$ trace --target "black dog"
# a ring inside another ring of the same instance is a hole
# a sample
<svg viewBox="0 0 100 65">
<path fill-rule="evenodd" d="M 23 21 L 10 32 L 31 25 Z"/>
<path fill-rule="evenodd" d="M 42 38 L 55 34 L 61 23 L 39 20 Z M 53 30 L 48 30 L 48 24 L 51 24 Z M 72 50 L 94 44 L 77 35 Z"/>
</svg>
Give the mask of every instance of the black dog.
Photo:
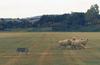
<svg viewBox="0 0 100 65">
<path fill-rule="evenodd" d="M 19 53 L 23 53 L 26 54 L 30 51 L 29 50 L 28 48 L 18 48 L 15 50 Z"/>
</svg>

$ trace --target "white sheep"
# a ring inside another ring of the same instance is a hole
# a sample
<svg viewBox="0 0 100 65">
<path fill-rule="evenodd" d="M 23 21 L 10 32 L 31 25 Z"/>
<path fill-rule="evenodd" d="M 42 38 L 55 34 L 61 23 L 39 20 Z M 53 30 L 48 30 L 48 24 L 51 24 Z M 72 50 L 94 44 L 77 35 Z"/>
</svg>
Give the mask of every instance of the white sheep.
<svg viewBox="0 0 100 65">
<path fill-rule="evenodd" d="M 58 42 L 60 47 L 65 47 L 69 46 L 73 49 L 86 48 L 86 45 L 88 41 L 88 39 L 82 38 L 73 37 L 72 39 L 67 39 L 59 41 Z"/>
<path fill-rule="evenodd" d="M 72 39 L 71 41 L 71 44 L 72 48 L 77 48 L 75 49 L 82 48 L 87 48 L 85 47 L 88 41 L 88 39 L 81 39 L 83 38 L 79 39 L 80 38 L 76 39 Z"/>
<path fill-rule="evenodd" d="M 66 39 L 64 40 L 58 41 L 60 47 L 72 46 L 71 45 L 71 40 L 70 39 Z"/>
<path fill-rule="evenodd" d="M 86 46 L 86 45 L 88 41 L 88 39 L 86 38 L 82 39 L 84 38 L 81 38 L 81 44 L 85 46 Z"/>
</svg>

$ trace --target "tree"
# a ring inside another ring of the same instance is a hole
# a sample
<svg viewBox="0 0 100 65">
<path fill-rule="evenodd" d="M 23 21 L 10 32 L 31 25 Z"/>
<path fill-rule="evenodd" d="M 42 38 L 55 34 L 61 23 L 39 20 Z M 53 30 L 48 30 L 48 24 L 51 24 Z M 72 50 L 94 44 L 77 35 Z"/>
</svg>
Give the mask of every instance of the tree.
<svg viewBox="0 0 100 65">
<path fill-rule="evenodd" d="M 96 3 L 95 5 L 93 5 L 89 8 L 91 9 L 88 9 L 85 15 L 85 17 L 86 21 L 90 24 L 96 23 L 97 20 L 99 16 L 99 7 Z"/>
</svg>

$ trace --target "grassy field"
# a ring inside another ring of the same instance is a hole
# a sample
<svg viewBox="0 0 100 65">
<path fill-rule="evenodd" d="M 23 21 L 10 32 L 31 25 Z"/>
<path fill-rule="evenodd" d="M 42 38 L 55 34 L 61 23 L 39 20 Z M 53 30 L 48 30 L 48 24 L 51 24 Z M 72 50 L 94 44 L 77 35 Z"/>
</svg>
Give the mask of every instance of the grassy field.
<svg viewBox="0 0 100 65">
<path fill-rule="evenodd" d="M 15 33 L 17 32 L 11 33 L 1 32 L 0 35 L 0 65 L 100 65 L 100 33 L 92 33 L 88 32 L 90 33 L 83 32 L 85 33 L 80 32 L 74 33 L 76 32 L 70 32 L 72 33 L 68 32 L 69 33 L 63 32 L 36 32 L 32 33 L 26 32 L 25 33 L 23 32 Z M 86 37 L 90 40 L 89 41 L 87 45 L 87 49 L 75 50 L 64 48 L 66 49 L 59 48 L 57 47 L 58 45 L 57 41 L 62 40 L 64 39 L 74 37 L 72 36 Z M 23 54 L 19 54 L 16 52 L 16 48 L 18 48 L 21 47 L 29 48 L 29 52 L 28 55 Z"/>
</svg>

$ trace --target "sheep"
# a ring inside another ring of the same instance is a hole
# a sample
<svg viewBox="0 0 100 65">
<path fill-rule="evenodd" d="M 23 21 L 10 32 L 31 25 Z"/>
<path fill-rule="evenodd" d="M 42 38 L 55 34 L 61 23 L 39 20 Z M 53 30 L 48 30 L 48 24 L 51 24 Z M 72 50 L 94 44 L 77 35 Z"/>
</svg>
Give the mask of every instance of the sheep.
<svg viewBox="0 0 100 65">
<path fill-rule="evenodd" d="M 72 39 L 67 39 L 59 41 L 58 42 L 60 47 L 65 47 L 69 46 L 73 49 L 76 49 L 87 48 L 85 47 L 88 41 L 88 39 L 82 38 L 72 37 Z"/>
<path fill-rule="evenodd" d="M 86 39 L 81 39 L 81 43 L 82 45 L 86 46 L 86 45 L 88 41 L 87 37 Z"/>
<path fill-rule="evenodd" d="M 71 46 L 71 40 L 69 39 L 64 39 L 66 40 L 58 41 L 60 47 L 64 46 L 63 47 Z"/>
<path fill-rule="evenodd" d="M 72 44 L 71 42 L 72 48 L 77 48 L 75 49 L 82 48 L 87 48 L 85 47 L 88 41 L 88 39 L 84 39 L 80 38 L 82 39 L 75 39 L 77 38 L 71 40 Z"/>
</svg>

